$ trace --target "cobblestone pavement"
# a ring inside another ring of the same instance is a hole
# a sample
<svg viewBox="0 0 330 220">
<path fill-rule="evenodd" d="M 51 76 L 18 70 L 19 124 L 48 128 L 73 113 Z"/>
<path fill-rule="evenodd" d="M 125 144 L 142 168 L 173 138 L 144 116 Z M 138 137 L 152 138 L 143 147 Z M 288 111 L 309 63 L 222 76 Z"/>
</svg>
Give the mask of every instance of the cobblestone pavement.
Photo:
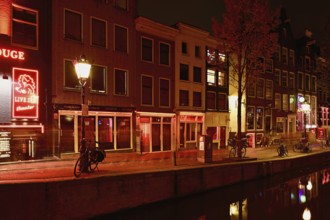
<svg viewBox="0 0 330 220">
<path fill-rule="evenodd" d="M 105 161 L 99 164 L 99 170 L 92 173 L 83 173 L 80 178 L 91 178 L 96 176 L 109 175 L 124 175 L 133 173 L 150 172 L 159 172 L 167 170 L 175 170 L 201 166 L 209 166 L 213 163 L 202 163 L 197 160 L 197 151 L 178 152 L 174 165 L 173 154 L 171 153 L 164 154 L 154 153 L 141 154 L 137 153 L 124 153 L 120 154 L 112 153 L 107 153 L 107 157 Z M 73 180 L 77 179 L 73 174 L 75 159 L 58 159 L 54 158 L 53 160 L 32 161 L 9 163 L 4 163 L 0 164 L 0 184 L 10 183 L 35 182 L 60 181 Z M 320 153 L 330 150 L 330 148 L 324 148 L 314 143 L 311 153 L 305 153 L 293 152 L 292 147 L 288 149 L 289 153 L 288 157 L 281 158 L 277 155 L 276 146 L 259 148 L 248 148 L 246 157 L 242 159 L 230 159 L 228 156 L 229 154 L 227 149 L 214 150 L 212 159 L 214 164 L 222 164 L 235 163 L 243 161 L 256 160 L 274 160 L 285 159 L 304 156 L 315 153 Z"/>
</svg>

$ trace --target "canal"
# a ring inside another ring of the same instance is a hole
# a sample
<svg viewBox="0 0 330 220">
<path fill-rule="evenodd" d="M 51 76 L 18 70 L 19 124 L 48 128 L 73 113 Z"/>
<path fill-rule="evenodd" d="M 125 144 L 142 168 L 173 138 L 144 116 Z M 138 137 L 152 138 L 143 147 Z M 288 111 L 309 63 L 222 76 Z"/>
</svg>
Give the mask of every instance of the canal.
<svg viewBox="0 0 330 220">
<path fill-rule="evenodd" d="M 93 219 L 130 220 L 232 220 L 262 220 L 267 219 L 294 220 L 305 219 L 326 220 L 330 219 L 330 166 L 328 167 L 320 167 L 313 170 L 299 170 L 279 175 L 272 177 L 230 186 L 187 197 L 162 202 L 110 214 L 103 216 L 98 216 Z"/>
</svg>

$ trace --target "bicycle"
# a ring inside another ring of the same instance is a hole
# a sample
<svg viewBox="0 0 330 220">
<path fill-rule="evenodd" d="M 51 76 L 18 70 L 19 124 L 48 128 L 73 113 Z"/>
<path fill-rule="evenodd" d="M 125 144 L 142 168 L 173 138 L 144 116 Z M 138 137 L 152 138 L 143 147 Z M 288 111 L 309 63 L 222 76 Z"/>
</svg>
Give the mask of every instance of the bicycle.
<svg viewBox="0 0 330 220">
<path fill-rule="evenodd" d="M 288 156 L 288 150 L 286 146 L 282 143 L 281 142 L 277 148 L 278 157 L 279 156 L 281 157 Z"/>
<path fill-rule="evenodd" d="M 104 150 L 91 145 L 91 140 L 88 145 L 86 147 L 85 151 L 77 160 L 74 167 L 74 174 L 77 178 L 78 177 L 80 176 L 82 172 L 94 172 L 98 167 L 99 162 L 102 162 L 106 156 L 106 154 Z M 99 143 L 100 145 L 99 141 L 94 143 Z M 80 150 L 81 152 L 81 148 L 82 147 L 81 145 Z"/>
<path fill-rule="evenodd" d="M 299 140 L 299 142 L 293 145 L 293 151 L 296 152 L 304 152 L 306 153 L 311 151 L 311 148 L 309 147 L 309 143 L 307 139 L 305 138 L 303 138 Z"/>
<path fill-rule="evenodd" d="M 237 140 L 236 138 L 233 138 L 228 140 L 228 144 L 231 148 L 229 152 L 229 157 L 235 157 L 237 155 L 238 157 L 238 153 Z M 246 153 L 246 149 L 248 145 L 248 143 L 247 138 L 242 138 L 241 145 L 241 156 L 244 157 L 245 157 Z"/>
</svg>

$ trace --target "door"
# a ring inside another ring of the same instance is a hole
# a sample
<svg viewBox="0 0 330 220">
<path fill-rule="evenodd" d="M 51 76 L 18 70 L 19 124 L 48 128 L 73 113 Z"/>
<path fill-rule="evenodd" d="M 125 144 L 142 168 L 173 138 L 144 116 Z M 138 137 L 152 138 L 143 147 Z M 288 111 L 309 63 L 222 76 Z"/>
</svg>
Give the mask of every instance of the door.
<svg viewBox="0 0 330 220">
<path fill-rule="evenodd" d="M 74 116 L 72 115 L 61 115 L 60 118 L 60 136 L 59 140 L 60 144 L 60 152 L 63 153 L 73 153 L 74 151 Z"/>
</svg>

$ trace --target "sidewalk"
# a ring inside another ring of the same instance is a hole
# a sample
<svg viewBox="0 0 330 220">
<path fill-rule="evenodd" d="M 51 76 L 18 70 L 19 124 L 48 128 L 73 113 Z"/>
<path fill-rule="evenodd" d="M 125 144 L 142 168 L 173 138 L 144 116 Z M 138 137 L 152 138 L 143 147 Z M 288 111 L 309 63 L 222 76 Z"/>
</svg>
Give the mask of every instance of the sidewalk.
<svg viewBox="0 0 330 220">
<path fill-rule="evenodd" d="M 193 167 L 208 166 L 212 165 L 212 163 L 208 164 L 204 164 L 197 161 L 197 149 L 190 151 L 180 151 L 176 153 L 176 166 L 173 161 L 172 152 L 162 153 L 148 153 L 144 154 L 132 153 L 107 153 L 107 157 L 104 162 L 99 164 L 99 171 L 83 174 L 80 178 L 90 178 L 98 176 L 111 175 L 116 176 L 134 173 L 157 172 L 189 168 Z M 0 184 L 11 183 L 36 182 L 60 181 L 67 180 L 73 180 L 77 179 L 73 174 L 73 170 L 76 160 L 72 158 L 70 159 L 59 159 L 53 158 L 55 160 L 19 162 L 14 163 L 0 164 Z M 313 144 L 311 153 L 304 153 L 294 152 L 289 146 L 289 156 L 282 158 L 277 155 L 276 146 L 260 148 L 248 148 L 246 158 L 228 158 L 228 149 L 213 150 L 213 164 L 222 164 L 234 163 L 253 160 L 277 160 L 304 156 L 315 153 L 321 153 L 325 151 L 330 151 L 330 148 L 322 148 L 317 144 Z"/>
</svg>

